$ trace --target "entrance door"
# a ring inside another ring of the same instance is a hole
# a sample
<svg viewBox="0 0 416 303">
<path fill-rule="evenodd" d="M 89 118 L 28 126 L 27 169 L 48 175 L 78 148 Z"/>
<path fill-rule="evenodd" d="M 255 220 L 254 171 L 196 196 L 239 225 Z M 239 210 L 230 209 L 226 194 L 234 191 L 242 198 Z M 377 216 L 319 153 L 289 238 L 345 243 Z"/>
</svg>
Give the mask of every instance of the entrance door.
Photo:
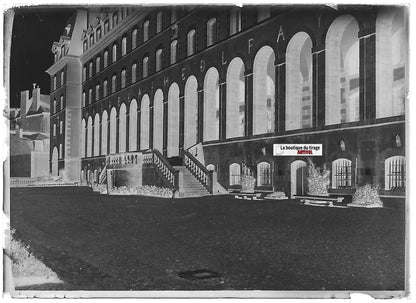
<svg viewBox="0 0 416 303">
<path fill-rule="evenodd" d="M 291 198 L 294 198 L 294 195 L 302 195 L 306 194 L 307 186 L 307 173 L 306 162 L 301 160 L 297 160 L 291 163 Z"/>
</svg>

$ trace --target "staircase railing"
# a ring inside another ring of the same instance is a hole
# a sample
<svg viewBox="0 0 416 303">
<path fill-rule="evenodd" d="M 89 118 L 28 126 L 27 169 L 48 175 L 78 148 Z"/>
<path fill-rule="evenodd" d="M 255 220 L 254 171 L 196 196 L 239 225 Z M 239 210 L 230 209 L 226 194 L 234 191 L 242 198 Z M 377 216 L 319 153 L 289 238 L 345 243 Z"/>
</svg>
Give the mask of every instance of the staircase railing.
<svg viewBox="0 0 416 303">
<path fill-rule="evenodd" d="M 99 176 L 99 184 L 104 184 L 105 180 L 106 182 L 107 176 L 107 165 L 105 165 Z"/>
<path fill-rule="evenodd" d="M 153 165 L 158 173 L 164 181 L 168 183 L 171 188 L 178 190 L 179 188 L 179 171 L 175 170 L 157 149 L 153 149 L 143 153 L 144 158 L 143 159 L 143 165 Z"/>
<path fill-rule="evenodd" d="M 184 165 L 200 183 L 207 189 L 209 193 L 213 194 L 213 172 L 208 170 L 205 166 L 200 163 L 193 155 L 186 150 L 184 150 L 183 153 Z"/>
</svg>

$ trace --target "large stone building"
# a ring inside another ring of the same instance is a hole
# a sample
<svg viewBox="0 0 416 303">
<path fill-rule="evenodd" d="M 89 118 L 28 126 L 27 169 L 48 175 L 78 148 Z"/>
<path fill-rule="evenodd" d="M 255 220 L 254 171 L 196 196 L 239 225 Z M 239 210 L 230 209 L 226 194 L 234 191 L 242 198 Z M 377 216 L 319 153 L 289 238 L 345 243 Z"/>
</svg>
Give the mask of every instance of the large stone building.
<svg viewBox="0 0 416 303">
<path fill-rule="evenodd" d="M 314 164 L 331 170 L 331 192 L 335 194 L 351 194 L 359 186 L 366 183 L 379 184 L 383 195 L 403 195 L 405 188 L 405 105 L 408 79 L 407 10 L 403 7 L 383 6 L 312 6 L 282 6 L 204 7 L 194 6 L 103 8 L 80 10 L 70 19 L 63 35 L 52 47 L 56 62 L 47 70 L 52 80 L 51 105 L 51 134 L 56 126 L 59 130 L 51 139 L 51 170 L 56 173 L 60 169 L 68 170 L 73 179 L 97 180 L 99 172 L 106 168 L 106 155 L 126 155 L 130 152 L 151 152 L 153 165 L 163 180 L 172 183 L 178 182 L 177 172 L 185 165 L 203 184 L 215 174 L 206 171 L 214 171 L 219 185 L 227 189 L 240 189 L 243 172 L 252 171 L 256 179 L 256 190 L 280 190 L 291 196 L 305 191 L 305 168 L 307 164 L 304 156 L 273 156 L 273 143 L 322 144 L 322 157 L 313 157 Z"/>
</svg>

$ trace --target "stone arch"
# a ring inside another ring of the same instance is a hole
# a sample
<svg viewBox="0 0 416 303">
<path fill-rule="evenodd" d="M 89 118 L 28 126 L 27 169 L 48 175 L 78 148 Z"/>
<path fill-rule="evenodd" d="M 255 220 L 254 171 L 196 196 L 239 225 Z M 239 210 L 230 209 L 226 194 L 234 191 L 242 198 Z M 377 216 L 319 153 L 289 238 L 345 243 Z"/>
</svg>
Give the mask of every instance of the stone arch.
<svg viewBox="0 0 416 303">
<path fill-rule="evenodd" d="M 359 26 L 355 18 L 350 15 L 341 15 L 333 21 L 328 30 L 326 37 L 326 60 L 325 64 L 326 74 L 325 119 L 327 125 L 357 121 L 359 120 L 359 43 L 358 38 Z"/>
<path fill-rule="evenodd" d="M 227 85 L 226 90 L 227 94 L 226 95 L 226 138 L 242 137 L 245 133 L 245 78 L 244 74 L 245 70 L 243 59 L 236 57 L 230 63 L 227 70 L 226 81 Z"/>
<path fill-rule="evenodd" d="M 291 192 L 291 198 L 293 199 L 295 194 L 296 195 L 302 195 L 306 194 L 307 188 L 307 164 L 305 161 L 301 160 L 295 160 L 290 164 L 291 180 L 291 186 L 290 184 Z"/>
<path fill-rule="evenodd" d="M 141 150 L 144 150 L 149 149 L 149 142 L 150 130 L 149 126 L 150 120 L 150 111 L 149 107 L 150 105 L 150 101 L 149 97 L 146 93 L 142 98 L 141 105 L 141 119 L 140 140 L 140 144 Z"/>
<path fill-rule="evenodd" d="M 116 109 L 117 108 L 113 107 L 110 112 L 110 124 L 110 141 L 109 139 L 110 154 L 112 154 L 116 153 L 117 139 L 117 129 L 116 125 L 117 121 L 116 116 L 117 116 Z"/>
<path fill-rule="evenodd" d="M 137 149 L 137 103 L 136 99 L 134 99 L 130 102 L 129 109 L 129 151 L 136 151 Z"/>
<path fill-rule="evenodd" d="M 275 55 L 274 51 L 270 46 L 266 45 L 261 48 L 256 54 L 253 65 L 253 133 L 254 135 L 274 132 L 274 123 L 275 93 Z"/>
<path fill-rule="evenodd" d="M 291 39 L 288 44 L 286 52 L 286 120 L 286 130 L 300 129 L 300 128 L 312 126 L 312 51 L 312 41 L 308 34 L 304 32 L 297 32 Z"/>
<path fill-rule="evenodd" d="M 94 142 L 93 155 L 95 156 L 99 156 L 100 152 L 100 118 L 98 113 L 96 113 L 94 120 Z"/>
<path fill-rule="evenodd" d="M 197 143 L 197 139 L 198 115 L 198 83 L 196 78 L 192 74 L 187 80 L 185 85 L 184 104 L 184 148 L 187 149 Z"/>
<path fill-rule="evenodd" d="M 119 114 L 119 152 L 126 152 L 126 144 L 127 120 L 127 111 L 125 103 L 122 103 L 120 107 Z"/>
<path fill-rule="evenodd" d="M 161 153 L 163 150 L 163 137 L 164 133 L 163 130 L 163 100 L 164 98 L 163 93 L 161 89 L 158 89 L 155 93 L 153 101 L 153 148 L 158 149 Z"/>
<path fill-rule="evenodd" d="M 204 141 L 219 140 L 219 75 L 217 69 L 214 67 L 210 67 L 206 73 L 204 80 L 204 107 L 203 111 L 204 115 L 203 122 L 203 137 Z"/>
<path fill-rule="evenodd" d="M 86 137 L 86 123 L 85 119 L 82 119 L 81 124 L 81 129 L 80 144 L 81 158 L 87 157 L 86 156 L 86 151 L 85 147 Z"/>
<path fill-rule="evenodd" d="M 405 21 L 405 12 L 404 8 L 398 7 L 389 7 L 381 8 L 376 21 L 376 113 L 376 117 L 379 118 L 404 114 L 405 110 L 405 102 L 407 86 L 406 76 L 407 56 L 407 45 Z"/>
<path fill-rule="evenodd" d="M 179 95 L 180 93 L 178 85 L 174 82 L 170 87 L 168 93 L 168 125 L 167 148 L 167 157 L 179 156 Z"/>
<path fill-rule="evenodd" d="M 91 116 L 88 117 L 87 128 L 87 157 L 91 157 L 92 155 L 92 147 L 93 143 L 92 138 L 92 132 L 93 134 L 92 126 L 93 124 Z"/>
<path fill-rule="evenodd" d="M 108 149 L 107 141 L 108 131 L 108 115 L 106 110 L 104 110 L 102 114 L 102 116 L 101 121 L 102 119 L 101 126 L 101 155 L 107 155 Z"/>
</svg>

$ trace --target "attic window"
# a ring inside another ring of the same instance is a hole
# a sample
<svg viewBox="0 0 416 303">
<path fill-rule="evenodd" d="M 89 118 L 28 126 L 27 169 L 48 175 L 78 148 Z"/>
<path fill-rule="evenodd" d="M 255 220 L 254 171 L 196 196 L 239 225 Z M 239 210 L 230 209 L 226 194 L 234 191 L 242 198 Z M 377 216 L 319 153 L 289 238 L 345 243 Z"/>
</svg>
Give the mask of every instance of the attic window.
<svg viewBox="0 0 416 303">
<path fill-rule="evenodd" d="M 65 28 L 65 33 L 64 34 L 65 36 L 69 36 L 69 35 L 71 28 L 71 24 L 68 24 Z"/>
</svg>

